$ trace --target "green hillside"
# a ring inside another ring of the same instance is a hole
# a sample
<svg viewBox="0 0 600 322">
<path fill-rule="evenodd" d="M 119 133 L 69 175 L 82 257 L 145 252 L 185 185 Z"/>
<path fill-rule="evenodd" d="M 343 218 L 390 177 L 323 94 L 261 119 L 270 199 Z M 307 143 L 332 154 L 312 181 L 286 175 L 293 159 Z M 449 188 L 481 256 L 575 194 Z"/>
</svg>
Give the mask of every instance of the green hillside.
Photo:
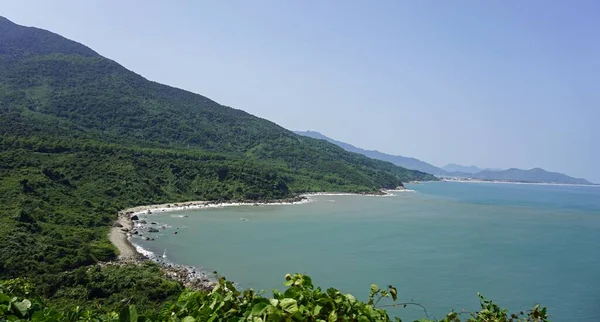
<svg viewBox="0 0 600 322">
<path fill-rule="evenodd" d="M 284 198 L 306 191 L 335 191 L 368 192 L 395 187 L 408 180 L 433 180 L 432 176 L 347 152 L 332 144 L 299 136 L 273 123 L 242 111 L 223 106 L 203 96 L 149 81 L 82 45 L 41 29 L 20 26 L 0 17 L 0 233 L 0 277 L 54 273 L 114 257 L 115 251 L 106 238 L 106 234 L 119 209 L 136 205 L 189 200 L 258 200 Z"/>
</svg>

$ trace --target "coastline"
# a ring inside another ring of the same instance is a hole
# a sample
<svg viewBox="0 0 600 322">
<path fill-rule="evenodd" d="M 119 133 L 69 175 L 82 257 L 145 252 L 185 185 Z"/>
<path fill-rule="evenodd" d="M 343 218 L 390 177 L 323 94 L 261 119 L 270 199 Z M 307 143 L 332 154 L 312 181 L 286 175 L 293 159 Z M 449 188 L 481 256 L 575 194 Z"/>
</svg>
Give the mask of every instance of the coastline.
<svg viewBox="0 0 600 322">
<path fill-rule="evenodd" d="M 147 261 L 153 261 L 161 266 L 166 277 L 179 281 L 187 287 L 194 289 L 211 289 L 214 284 L 215 278 L 207 272 L 204 272 L 198 268 L 179 265 L 171 263 L 135 244 L 131 240 L 133 236 L 148 228 L 138 219 L 142 215 L 187 210 L 192 210 L 240 206 L 294 205 L 312 202 L 311 197 L 316 196 L 369 196 L 380 197 L 393 196 L 392 192 L 412 192 L 415 190 L 405 189 L 383 189 L 378 193 L 344 193 L 326 192 L 308 193 L 284 199 L 257 201 L 244 200 L 240 201 L 194 201 L 145 205 L 125 209 L 119 212 L 116 220 L 110 230 L 108 237 L 112 244 L 118 249 L 119 253 L 116 264 L 135 264 Z"/>
<path fill-rule="evenodd" d="M 210 290 L 214 285 L 216 278 L 207 272 L 205 272 L 198 268 L 171 263 L 131 242 L 132 236 L 142 229 L 142 224 L 137 223 L 140 215 L 150 215 L 154 213 L 186 210 L 216 208 L 231 206 L 249 206 L 272 205 L 299 204 L 309 202 L 309 198 L 302 196 L 298 196 L 277 200 L 270 200 L 258 202 L 254 201 L 233 201 L 229 202 L 207 201 L 194 201 L 137 206 L 119 211 L 118 216 L 108 234 L 109 240 L 118 250 L 119 254 L 116 261 L 112 264 L 122 265 L 129 264 L 138 264 L 148 260 L 157 263 L 162 269 L 166 277 L 181 282 L 185 287 L 198 290 L 199 289 Z"/>
</svg>

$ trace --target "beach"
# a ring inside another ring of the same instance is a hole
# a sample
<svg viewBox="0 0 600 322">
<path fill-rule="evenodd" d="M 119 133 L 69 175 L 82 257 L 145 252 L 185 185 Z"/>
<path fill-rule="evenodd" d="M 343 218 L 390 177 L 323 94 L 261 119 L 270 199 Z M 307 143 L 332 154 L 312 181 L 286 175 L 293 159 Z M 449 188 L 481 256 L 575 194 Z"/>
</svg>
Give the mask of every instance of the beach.
<svg viewBox="0 0 600 322">
<path fill-rule="evenodd" d="M 129 215 L 122 214 L 120 213 L 109 233 L 109 239 L 114 246 L 120 251 L 118 257 L 120 261 L 129 261 L 139 259 L 140 255 L 133 246 L 128 239 L 128 233 L 132 230 L 133 226 L 133 222 Z"/>
</svg>

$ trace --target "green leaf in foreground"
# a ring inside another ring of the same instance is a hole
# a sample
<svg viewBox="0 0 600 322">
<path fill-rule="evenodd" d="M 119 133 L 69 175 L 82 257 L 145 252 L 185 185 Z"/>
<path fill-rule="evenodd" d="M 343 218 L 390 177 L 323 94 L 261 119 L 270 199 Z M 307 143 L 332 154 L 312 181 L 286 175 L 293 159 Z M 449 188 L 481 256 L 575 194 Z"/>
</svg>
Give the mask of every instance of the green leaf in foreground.
<svg viewBox="0 0 600 322">
<path fill-rule="evenodd" d="M 285 298 L 280 301 L 280 305 L 284 311 L 285 311 L 289 313 L 294 313 L 298 311 L 297 301 L 294 299 L 289 298 Z"/>
</svg>

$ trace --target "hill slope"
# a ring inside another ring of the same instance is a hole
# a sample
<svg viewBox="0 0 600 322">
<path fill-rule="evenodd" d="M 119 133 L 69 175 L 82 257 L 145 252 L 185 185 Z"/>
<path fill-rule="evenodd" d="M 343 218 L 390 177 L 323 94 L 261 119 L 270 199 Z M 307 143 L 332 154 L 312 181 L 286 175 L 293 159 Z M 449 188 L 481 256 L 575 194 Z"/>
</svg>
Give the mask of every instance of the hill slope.
<svg viewBox="0 0 600 322">
<path fill-rule="evenodd" d="M 100 56 L 88 48 L 52 33 L 38 29 L 19 26 L 3 18 L 0 22 L 0 40 L 15 48 L 3 50 L 0 65 L 0 104 L 4 116 L 11 113 L 20 117 L 11 121 L 47 122 L 37 131 L 47 135 L 45 124 L 61 122 L 86 134 L 77 135 L 115 143 L 165 147 L 170 148 L 199 148 L 205 151 L 234 154 L 259 160 L 280 161 L 293 169 L 315 171 L 330 175 L 338 175 L 344 179 L 375 188 L 397 183 L 392 179 L 405 180 L 425 178 L 423 174 L 414 172 L 343 151 L 332 145 L 298 136 L 269 121 L 253 116 L 245 112 L 223 106 L 203 96 L 149 81 L 114 62 Z M 33 133 L 29 126 L 23 126 L 26 132 Z M 378 181 L 379 177 L 386 177 L 385 181 Z M 319 168 L 326 164 L 326 169 Z"/>
<path fill-rule="evenodd" d="M 430 180 L 431 176 L 345 151 L 329 143 L 299 136 L 273 123 L 242 111 L 222 106 L 206 97 L 149 81 L 82 45 L 45 30 L 19 26 L 0 16 L 0 277 L 54 273 L 115 256 L 115 249 L 107 242 L 106 233 L 118 210 L 134 205 L 191 200 L 271 199 L 288 197 L 303 191 L 375 191 L 383 187 L 395 187 L 408 180 Z"/>
<path fill-rule="evenodd" d="M 315 131 L 294 131 L 294 133 L 308 137 L 327 141 L 341 147 L 347 151 L 361 154 L 371 158 L 390 162 L 394 164 L 408 169 L 415 170 L 436 175 L 446 175 L 447 172 L 430 164 L 415 158 L 392 155 L 386 154 L 378 151 L 361 149 L 350 144 L 335 140 Z"/>
</svg>

